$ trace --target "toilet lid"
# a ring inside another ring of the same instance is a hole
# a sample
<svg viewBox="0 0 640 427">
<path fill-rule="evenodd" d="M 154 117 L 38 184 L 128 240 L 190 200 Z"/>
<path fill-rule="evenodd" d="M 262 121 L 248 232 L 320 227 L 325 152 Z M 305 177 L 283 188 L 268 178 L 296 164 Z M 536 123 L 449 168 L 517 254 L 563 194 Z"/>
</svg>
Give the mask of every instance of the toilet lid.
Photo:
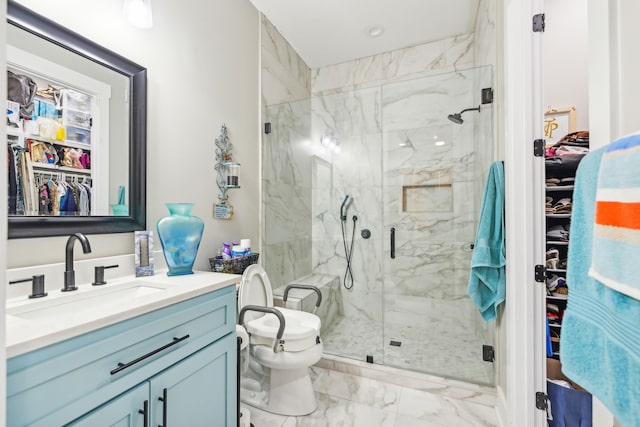
<svg viewBox="0 0 640 427">
<path fill-rule="evenodd" d="M 273 298 L 271 285 L 266 272 L 259 264 L 254 264 L 245 269 L 243 274 L 238 293 L 238 314 L 245 305 L 254 305 L 266 307 L 273 307 Z M 244 319 L 246 321 L 262 317 L 265 313 L 254 312 L 250 311 L 245 313 Z"/>
</svg>

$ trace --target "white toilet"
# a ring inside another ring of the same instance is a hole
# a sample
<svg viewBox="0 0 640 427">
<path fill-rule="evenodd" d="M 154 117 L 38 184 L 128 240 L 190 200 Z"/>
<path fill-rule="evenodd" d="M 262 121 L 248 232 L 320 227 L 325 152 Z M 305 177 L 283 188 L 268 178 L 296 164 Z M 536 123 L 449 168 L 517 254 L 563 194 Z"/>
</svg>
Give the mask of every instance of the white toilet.
<svg viewBox="0 0 640 427">
<path fill-rule="evenodd" d="M 260 265 L 251 265 L 244 272 L 238 293 L 238 310 L 242 323 L 249 335 L 249 353 L 242 352 L 241 402 L 277 414 L 289 416 L 298 416 L 310 414 L 316 409 L 316 401 L 309 374 L 309 367 L 319 361 L 324 350 L 320 337 L 321 321 L 316 315 L 301 311 L 273 307 L 272 287 L 265 271 Z M 281 319 L 285 322 L 282 328 Z"/>
</svg>

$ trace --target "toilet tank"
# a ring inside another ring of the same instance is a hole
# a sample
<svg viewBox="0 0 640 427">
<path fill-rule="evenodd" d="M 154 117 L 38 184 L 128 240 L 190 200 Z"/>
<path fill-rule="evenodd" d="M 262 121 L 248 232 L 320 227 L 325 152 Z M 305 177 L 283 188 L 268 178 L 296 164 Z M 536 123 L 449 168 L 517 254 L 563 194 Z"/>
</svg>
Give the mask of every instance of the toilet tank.
<svg viewBox="0 0 640 427">
<path fill-rule="evenodd" d="M 296 284 L 311 285 L 319 288 L 322 294 L 322 302 L 316 313 L 321 320 L 321 338 L 331 331 L 339 316 L 344 316 L 344 311 L 339 276 L 327 274 L 313 273 L 291 281 L 290 284 Z M 286 305 L 282 301 L 286 285 L 273 290 L 273 296 L 274 306 L 305 311 L 313 314 L 318 295 L 312 290 L 304 289 L 290 289 L 287 300 Z"/>
</svg>

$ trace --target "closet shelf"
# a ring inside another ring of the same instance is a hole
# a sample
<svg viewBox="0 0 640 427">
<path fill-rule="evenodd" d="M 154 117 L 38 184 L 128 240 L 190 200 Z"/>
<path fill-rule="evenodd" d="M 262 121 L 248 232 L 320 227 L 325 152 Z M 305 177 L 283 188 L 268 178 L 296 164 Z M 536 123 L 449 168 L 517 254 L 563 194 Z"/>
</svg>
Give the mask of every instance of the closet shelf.
<svg viewBox="0 0 640 427">
<path fill-rule="evenodd" d="M 567 241 L 546 241 L 547 246 L 548 245 L 555 246 L 568 246 L 569 242 Z"/>
<path fill-rule="evenodd" d="M 567 186 L 547 186 L 545 187 L 546 191 L 550 192 L 559 191 L 571 191 L 574 189 L 574 185 L 569 185 Z"/>
<path fill-rule="evenodd" d="M 565 273 L 568 271 L 565 269 L 551 269 L 550 268 L 546 269 L 547 272 L 558 273 Z"/>
<path fill-rule="evenodd" d="M 68 140 L 59 140 L 43 137 L 39 135 L 29 134 L 24 134 L 21 132 L 15 132 L 17 131 L 9 132 L 6 133 L 16 136 L 24 136 L 25 139 L 31 139 L 45 142 L 72 148 L 79 148 L 85 150 L 91 150 L 91 144 L 80 143 Z"/>
<path fill-rule="evenodd" d="M 61 172 L 74 173 L 78 174 L 91 175 L 91 169 L 82 169 L 62 166 L 33 162 L 32 165 L 34 169 L 42 169 L 50 171 Z"/>
<path fill-rule="evenodd" d="M 568 299 L 568 295 L 547 295 L 546 297 L 547 299 L 560 300 L 566 301 Z"/>
<path fill-rule="evenodd" d="M 571 214 L 546 214 L 546 217 L 549 218 L 571 218 Z"/>
</svg>

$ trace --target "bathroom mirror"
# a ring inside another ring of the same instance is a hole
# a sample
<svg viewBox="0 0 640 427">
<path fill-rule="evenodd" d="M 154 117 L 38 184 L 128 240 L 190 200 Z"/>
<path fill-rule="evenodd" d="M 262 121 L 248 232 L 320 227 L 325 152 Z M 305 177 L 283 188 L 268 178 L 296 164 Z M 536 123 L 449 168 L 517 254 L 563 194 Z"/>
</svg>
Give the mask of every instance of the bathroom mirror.
<svg viewBox="0 0 640 427">
<path fill-rule="evenodd" d="M 45 148 L 46 157 L 57 159 L 37 163 L 24 161 L 31 164 L 24 175 L 32 180 L 26 183 L 37 187 L 52 180 L 89 187 L 90 210 L 43 212 L 36 207 L 43 202 L 42 193 L 32 192 L 29 202 L 32 209 L 12 211 L 10 197 L 8 223 L 8 238 L 25 238 L 62 235 L 77 232 L 91 234 L 127 232 L 146 229 L 146 69 L 139 65 L 10 0 L 7 6 L 8 27 L 7 32 L 7 71 L 32 77 L 39 88 L 51 86 L 56 109 L 54 115 L 59 127 L 57 135 L 44 133 L 41 118 L 36 112 L 30 116 L 21 115 L 18 122 L 12 124 L 8 116 L 7 137 L 11 148 L 12 142 L 21 141 L 22 145 L 14 145 L 33 156 L 32 144 L 38 137 L 30 138 L 35 131 L 55 152 L 50 154 Z M 83 170 L 63 166 L 60 159 L 79 161 L 83 159 L 78 152 L 87 157 L 90 166 Z M 69 107 L 79 99 L 85 110 Z M 34 106 L 41 111 L 47 100 Z M 8 115 L 12 109 L 8 103 Z"/>
</svg>

